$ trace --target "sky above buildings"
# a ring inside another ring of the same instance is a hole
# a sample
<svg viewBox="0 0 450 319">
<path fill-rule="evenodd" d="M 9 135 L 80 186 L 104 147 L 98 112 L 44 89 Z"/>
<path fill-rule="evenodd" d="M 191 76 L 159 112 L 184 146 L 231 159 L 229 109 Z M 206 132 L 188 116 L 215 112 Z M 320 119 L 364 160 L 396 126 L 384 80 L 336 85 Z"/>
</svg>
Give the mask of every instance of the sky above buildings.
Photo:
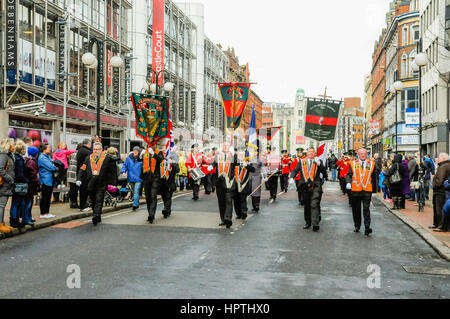
<svg viewBox="0 0 450 319">
<path fill-rule="evenodd" d="M 258 83 L 254 88 L 256 92 L 264 102 L 278 102 L 293 103 L 297 88 L 304 88 L 307 96 L 312 97 L 322 94 L 327 85 L 327 94 L 336 99 L 347 97 L 364 97 L 364 76 L 370 73 L 371 69 L 374 44 L 385 25 L 385 19 L 391 0 L 323 0 L 319 1 L 303 0 L 183 0 L 178 2 L 192 2 L 203 3 L 205 7 L 205 30 L 207 35 L 213 42 L 222 44 L 225 49 L 229 46 L 233 46 L 241 64 L 250 63 L 251 80 Z"/>
</svg>

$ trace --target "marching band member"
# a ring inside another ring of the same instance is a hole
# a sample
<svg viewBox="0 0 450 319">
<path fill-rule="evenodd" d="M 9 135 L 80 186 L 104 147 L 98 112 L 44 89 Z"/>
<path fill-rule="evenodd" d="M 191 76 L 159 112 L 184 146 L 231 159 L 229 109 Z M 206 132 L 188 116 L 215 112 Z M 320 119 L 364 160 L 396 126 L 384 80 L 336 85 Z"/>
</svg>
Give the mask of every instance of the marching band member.
<svg viewBox="0 0 450 319">
<path fill-rule="evenodd" d="M 234 200 L 234 207 L 237 217 L 237 219 L 241 219 L 245 220 L 247 217 L 247 198 L 251 193 L 251 178 L 250 173 L 255 172 L 255 168 L 249 162 L 245 161 L 245 151 L 241 150 L 237 153 L 239 163 L 235 167 L 235 173 L 236 187 L 233 200 Z"/>
<path fill-rule="evenodd" d="M 280 166 L 281 162 L 280 157 L 279 155 L 272 154 L 272 149 L 269 145 L 269 147 L 267 147 L 267 152 L 265 156 L 265 159 L 269 177 L 268 180 L 268 184 L 270 193 L 270 197 L 269 204 L 273 203 L 276 199 L 278 187 L 278 178 L 280 174 Z"/>
<path fill-rule="evenodd" d="M 78 173 L 76 185 L 80 187 L 82 183 L 82 180 L 88 183 L 82 187 L 87 187 L 92 205 L 93 213 L 92 221 L 94 226 L 101 222 L 101 216 L 104 200 L 104 198 L 108 185 L 115 185 L 117 181 L 117 172 L 116 163 L 114 159 L 104 151 L 101 143 L 97 142 L 93 144 L 93 152 L 91 155 L 87 156 Z"/>
<path fill-rule="evenodd" d="M 212 163 L 214 159 L 209 149 L 205 149 L 204 158 L 201 169 L 205 176 L 203 179 L 205 190 L 205 194 L 209 195 L 212 191 L 212 172 L 208 172 L 208 166 Z"/>
<path fill-rule="evenodd" d="M 254 158 L 250 160 L 255 170 L 250 177 L 251 178 L 252 194 L 251 192 L 253 211 L 258 213 L 260 208 L 261 190 L 263 182 L 267 182 L 267 173 L 265 163 L 263 157 L 261 157 L 259 152 L 260 144 L 259 140 L 257 140 L 257 150 L 255 150 L 256 154 Z"/>
<path fill-rule="evenodd" d="M 195 181 L 193 178 L 192 174 L 192 170 L 201 168 L 203 164 L 205 164 L 203 155 L 199 152 L 198 148 L 198 144 L 195 144 L 191 147 L 192 151 L 186 163 L 187 169 L 188 167 L 189 177 L 189 183 L 194 186 L 193 187 L 193 197 L 192 199 L 196 201 L 199 199 L 199 191 L 201 183 L 201 178 Z"/>
<path fill-rule="evenodd" d="M 292 160 L 290 168 L 290 171 L 293 171 L 297 166 L 301 160 L 303 156 L 303 150 L 302 148 L 298 148 L 296 149 L 297 153 L 296 157 Z M 301 177 L 301 173 L 300 173 L 294 178 L 295 182 L 296 188 L 298 190 L 298 185 Z M 298 197 L 299 205 L 304 205 L 302 197 L 302 192 L 298 191 L 296 192 L 298 193 Z"/>
<path fill-rule="evenodd" d="M 169 153 L 164 159 L 160 166 L 161 185 L 160 190 L 161 196 L 163 200 L 164 204 L 164 208 L 162 212 L 164 218 L 168 218 L 171 214 L 172 198 L 173 194 L 176 189 L 176 185 L 175 181 L 176 175 L 180 171 L 178 162 L 179 158 L 174 149 L 172 149 Z M 165 155 L 164 151 L 162 155 Z"/>
<path fill-rule="evenodd" d="M 292 160 L 289 156 L 287 150 L 283 150 L 282 152 L 281 165 L 281 176 L 280 178 L 281 190 L 286 192 L 288 191 L 289 179 L 290 168 L 290 164 Z"/>
<path fill-rule="evenodd" d="M 212 163 L 209 167 L 209 171 L 216 169 L 216 190 L 220 214 L 221 222 L 218 226 L 225 226 L 230 229 L 232 223 L 233 201 L 234 192 L 237 186 L 235 179 L 235 167 L 239 166 L 238 162 L 237 155 L 230 151 L 230 142 L 224 142 L 222 148 L 222 152 L 217 155 Z"/>
<path fill-rule="evenodd" d="M 319 230 L 320 214 L 320 205 L 322 190 L 322 180 L 326 174 L 326 168 L 319 158 L 315 158 L 316 152 L 314 148 L 309 148 L 307 151 L 306 159 L 302 159 L 297 166 L 291 173 L 291 178 L 296 177 L 300 172 L 301 174 L 300 180 L 298 184 L 298 191 L 302 192 L 302 197 L 304 201 L 304 216 L 306 223 L 303 228 L 306 229 L 310 228 L 312 223 L 313 229 L 315 232 Z"/>
<path fill-rule="evenodd" d="M 354 232 L 359 232 L 361 225 L 361 205 L 362 203 L 365 231 L 365 235 L 368 236 L 372 233 L 372 229 L 370 227 L 371 220 L 370 213 L 370 205 L 372 197 L 372 193 L 376 193 L 376 186 L 372 183 L 376 183 L 376 178 L 379 172 L 375 169 L 375 162 L 368 159 L 367 160 L 368 154 L 366 149 L 363 148 L 358 150 L 358 155 L 359 159 L 350 161 L 350 168 L 346 177 L 346 186 L 347 190 L 351 190 L 353 221 L 354 219 Z"/>
</svg>

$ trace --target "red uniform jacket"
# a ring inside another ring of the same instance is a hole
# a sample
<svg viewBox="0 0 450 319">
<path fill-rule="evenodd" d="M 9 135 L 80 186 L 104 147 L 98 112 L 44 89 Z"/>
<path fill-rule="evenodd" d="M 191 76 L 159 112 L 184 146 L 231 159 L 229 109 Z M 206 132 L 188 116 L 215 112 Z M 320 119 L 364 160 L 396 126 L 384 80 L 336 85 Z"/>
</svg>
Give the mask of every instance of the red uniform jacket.
<svg viewBox="0 0 450 319">
<path fill-rule="evenodd" d="M 290 173 L 290 169 L 289 165 L 291 162 L 291 158 L 287 156 L 281 158 L 281 162 L 282 174 L 288 174 Z"/>
<path fill-rule="evenodd" d="M 350 162 L 346 160 L 347 161 L 339 161 L 336 163 L 339 168 L 340 166 L 340 176 L 338 177 L 343 177 L 345 178 L 349 171 L 350 166 Z"/>
<path fill-rule="evenodd" d="M 202 154 L 201 153 L 197 153 L 195 156 L 195 160 L 194 158 L 194 155 L 191 153 L 187 159 L 186 164 L 186 168 L 187 166 L 188 170 L 194 168 L 201 168 L 203 172 L 203 168 L 202 165 L 203 165 L 207 164 Z M 189 172 L 189 177 L 191 177 L 191 175 Z"/>
<path fill-rule="evenodd" d="M 206 175 L 207 175 L 215 173 L 216 169 L 215 167 L 213 171 L 208 171 L 208 166 L 214 161 L 214 157 L 212 156 L 207 156 L 209 157 L 204 157 L 204 160 L 202 164 L 202 172 Z"/>
<path fill-rule="evenodd" d="M 299 158 L 295 158 L 291 163 L 291 165 L 290 170 L 293 171 L 297 166 L 300 160 Z M 300 180 L 301 174 L 300 172 L 295 178 L 295 180 Z"/>
</svg>

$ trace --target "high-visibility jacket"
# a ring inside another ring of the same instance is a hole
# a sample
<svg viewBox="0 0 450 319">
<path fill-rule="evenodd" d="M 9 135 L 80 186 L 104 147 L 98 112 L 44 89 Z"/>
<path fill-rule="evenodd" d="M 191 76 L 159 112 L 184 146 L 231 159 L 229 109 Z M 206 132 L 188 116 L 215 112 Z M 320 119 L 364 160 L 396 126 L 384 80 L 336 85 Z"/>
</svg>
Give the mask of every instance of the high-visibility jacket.
<svg viewBox="0 0 450 319">
<path fill-rule="evenodd" d="M 375 168 L 375 162 L 368 160 L 366 162 L 365 169 L 361 166 L 359 160 L 355 160 L 350 162 L 350 167 L 352 170 L 352 192 L 359 192 L 363 191 L 372 192 L 372 174 Z"/>
<path fill-rule="evenodd" d="M 281 162 L 282 174 L 288 174 L 290 173 L 290 169 L 289 165 L 291 161 L 291 158 L 287 156 L 281 158 Z"/>
</svg>

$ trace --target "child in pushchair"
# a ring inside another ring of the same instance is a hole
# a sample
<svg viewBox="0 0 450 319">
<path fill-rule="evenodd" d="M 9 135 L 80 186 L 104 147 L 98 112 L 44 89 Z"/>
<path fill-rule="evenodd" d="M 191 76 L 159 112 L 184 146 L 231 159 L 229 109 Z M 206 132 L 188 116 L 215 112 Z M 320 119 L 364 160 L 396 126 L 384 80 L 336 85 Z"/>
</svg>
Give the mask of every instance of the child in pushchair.
<svg viewBox="0 0 450 319">
<path fill-rule="evenodd" d="M 121 197 L 121 193 L 118 187 L 112 185 L 108 185 L 107 190 L 105 194 L 104 203 L 105 206 L 112 206 L 117 207 L 117 203 L 120 202 L 119 199 Z"/>
</svg>

